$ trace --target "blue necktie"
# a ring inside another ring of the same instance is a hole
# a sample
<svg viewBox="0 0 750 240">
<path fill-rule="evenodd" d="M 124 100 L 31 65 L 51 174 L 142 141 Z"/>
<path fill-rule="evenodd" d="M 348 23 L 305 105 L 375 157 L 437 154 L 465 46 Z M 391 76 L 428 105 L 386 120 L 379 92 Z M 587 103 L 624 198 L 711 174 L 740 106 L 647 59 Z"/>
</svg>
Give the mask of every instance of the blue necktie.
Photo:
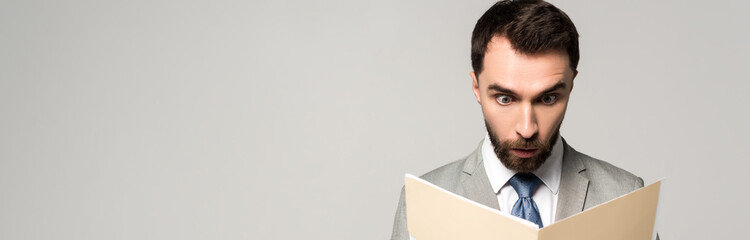
<svg viewBox="0 0 750 240">
<path fill-rule="evenodd" d="M 518 194 L 519 198 L 514 205 L 511 212 L 512 215 L 528 220 L 536 224 L 542 229 L 543 226 L 538 208 L 531 196 L 542 181 L 532 173 L 517 173 L 508 181 Z"/>
</svg>

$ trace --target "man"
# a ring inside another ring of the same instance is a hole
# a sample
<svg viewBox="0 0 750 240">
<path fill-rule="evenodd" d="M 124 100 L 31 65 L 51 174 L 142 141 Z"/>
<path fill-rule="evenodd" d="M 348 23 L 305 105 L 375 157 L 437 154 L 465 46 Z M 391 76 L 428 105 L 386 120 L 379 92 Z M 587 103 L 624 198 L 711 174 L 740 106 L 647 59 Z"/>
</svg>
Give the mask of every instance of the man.
<svg viewBox="0 0 750 240">
<path fill-rule="evenodd" d="M 487 134 L 478 148 L 466 158 L 448 164 L 425 174 L 422 178 L 450 191 L 501 211 L 524 218 L 542 227 L 642 187 L 643 179 L 603 161 L 590 157 L 575 150 L 561 137 L 559 133 L 577 72 L 579 54 L 577 29 L 566 14 L 549 3 L 531 0 L 527 1 L 501 1 L 492 6 L 476 23 L 472 36 L 471 58 L 473 69 L 471 73 L 473 93 L 481 107 L 484 116 Z M 406 223 L 404 193 L 402 189 L 393 229 L 392 239 L 409 239 Z"/>
</svg>

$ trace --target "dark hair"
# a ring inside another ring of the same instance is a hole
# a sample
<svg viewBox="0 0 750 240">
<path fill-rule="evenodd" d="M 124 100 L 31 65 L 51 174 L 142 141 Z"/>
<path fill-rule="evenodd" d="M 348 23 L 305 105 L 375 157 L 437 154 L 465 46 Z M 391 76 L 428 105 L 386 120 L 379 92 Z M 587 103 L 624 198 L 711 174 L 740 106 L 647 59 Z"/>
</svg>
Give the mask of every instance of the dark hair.
<svg viewBox="0 0 750 240">
<path fill-rule="evenodd" d="M 476 75 L 480 74 L 483 69 L 483 60 L 489 43 L 494 36 L 502 36 L 509 40 L 514 50 L 524 54 L 533 54 L 546 52 L 552 50 L 566 51 L 568 55 L 571 69 L 576 71 L 579 59 L 578 33 L 573 23 L 565 13 L 551 4 L 540 0 L 504 0 L 496 3 L 481 16 L 477 22 L 473 31 L 471 42 L 472 43 L 471 52 L 472 67 Z"/>
</svg>

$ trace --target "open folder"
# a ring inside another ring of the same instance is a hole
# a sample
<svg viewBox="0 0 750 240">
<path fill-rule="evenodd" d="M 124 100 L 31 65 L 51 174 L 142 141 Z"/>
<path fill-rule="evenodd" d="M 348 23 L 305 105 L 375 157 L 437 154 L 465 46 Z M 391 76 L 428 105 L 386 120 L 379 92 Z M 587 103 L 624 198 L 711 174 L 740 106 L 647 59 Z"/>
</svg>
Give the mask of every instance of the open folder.
<svg viewBox="0 0 750 240">
<path fill-rule="evenodd" d="M 453 240 L 457 239 L 488 240 L 512 239 L 517 240 L 599 240 L 603 239 L 618 240 L 646 240 L 656 238 L 655 225 L 662 180 L 597 206 L 539 229 L 537 225 L 520 218 L 504 213 L 448 191 L 417 177 L 407 174 L 405 180 L 407 225 L 410 234 L 418 240 Z"/>
</svg>

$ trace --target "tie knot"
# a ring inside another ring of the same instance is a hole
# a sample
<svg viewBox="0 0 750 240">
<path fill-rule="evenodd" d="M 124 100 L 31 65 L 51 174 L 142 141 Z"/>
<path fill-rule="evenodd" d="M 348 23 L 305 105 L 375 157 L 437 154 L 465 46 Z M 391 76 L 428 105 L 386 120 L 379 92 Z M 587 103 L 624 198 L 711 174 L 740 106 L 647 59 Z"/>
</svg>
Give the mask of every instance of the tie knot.
<svg viewBox="0 0 750 240">
<path fill-rule="evenodd" d="M 520 198 L 526 198 L 531 197 L 531 193 L 538 187 L 541 181 L 538 177 L 531 173 L 516 173 L 509 181 L 510 185 L 515 189 Z"/>
</svg>

